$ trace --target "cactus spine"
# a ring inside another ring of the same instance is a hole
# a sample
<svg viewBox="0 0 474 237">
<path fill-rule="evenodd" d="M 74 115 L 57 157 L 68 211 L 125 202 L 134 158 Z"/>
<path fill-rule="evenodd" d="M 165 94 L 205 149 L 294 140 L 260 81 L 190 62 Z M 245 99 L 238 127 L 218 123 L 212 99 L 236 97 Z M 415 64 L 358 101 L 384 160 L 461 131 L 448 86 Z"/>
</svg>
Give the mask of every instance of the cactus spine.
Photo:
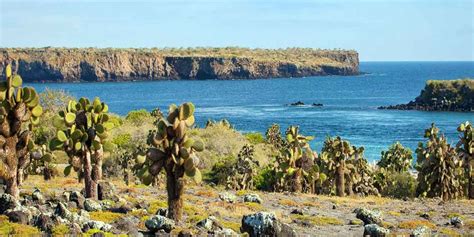
<svg viewBox="0 0 474 237">
<path fill-rule="evenodd" d="M 33 126 L 39 124 L 39 118 L 42 114 L 43 110 L 39 103 L 39 97 L 34 89 L 30 87 L 22 87 L 22 78 L 18 75 L 13 75 L 11 66 L 10 64 L 5 67 L 6 81 L 0 82 L 0 176 L 7 182 L 6 193 L 10 194 L 15 197 L 19 197 L 19 187 L 23 179 L 24 171 L 30 163 L 29 157 L 29 153 L 34 147 L 34 142 L 32 136 Z M 28 124 L 28 126 L 23 125 Z"/>
<path fill-rule="evenodd" d="M 204 149 L 203 141 L 190 139 L 186 130 L 193 126 L 195 121 L 194 114 L 195 106 L 191 103 L 185 103 L 178 107 L 174 104 L 170 105 L 167 118 L 160 118 L 156 124 L 157 130 L 150 131 L 148 142 L 150 146 L 146 153 L 146 159 L 143 163 L 142 169 L 137 173 L 144 184 L 148 185 L 152 182 L 154 177 L 158 175 L 163 168 L 165 170 L 167 179 L 168 207 L 168 217 L 179 222 L 182 216 L 183 208 L 184 175 L 191 177 L 195 182 L 200 183 L 202 179 L 200 170 L 198 169 L 199 159 L 196 154 Z"/>
<path fill-rule="evenodd" d="M 98 199 L 98 181 L 102 179 L 102 163 L 104 146 L 108 146 L 110 144 L 107 140 L 109 130 L 113 128 L 113 123 L 109 122 L 108 107 L 105 103 L 101 102 L 99 98 L 95 98 L 92 103 L 86 98 L 81 98 L 78 102 L 71 100 L 63 111 L 60 111 L 54 119 L 53 123 L 57 129 L 57 136 L 50 141 L 50 150 L 64 150 L 69 158 L 69 165 L 64 170 L 64 175 L 68 176 L 73 168 L 78 173 L 79 179 L 84 178 L 85 184 L 85 196 L 88 198 Z"/>
<path fill-rule="evenodd" d="M 474 199 L 474 141 L 473 139 L 474 135 L 474 131 L 472 125 L 467 121 L 459 126 L 457 130 L 461 133 L 460 135 L 460 139 L 456 147 L 458 153 L 460 157 L 464 162 L 465 170 L 467 177 L 468 199 Z"/>
<path fill-rule="evenodd" d="M 438 136 L 439 130 L 433 123 L 431 127 L 425 130 L 425 138 L 429 138 L 425 146 L 422 142 L 420 142 L 416 151 L 417 153 L 417 170 L 419 171 L 418 178 L 419 183 L 417 189 L 418 195 L 430 197 L 440 197 L 444 200 L 454 199 L 462 195 L 463 191 L 462 183 L 461 183 L 463 172 L 462 161 L 458 156 L 455 149 L 448 143 L 444 135 Z"/>
</svg>

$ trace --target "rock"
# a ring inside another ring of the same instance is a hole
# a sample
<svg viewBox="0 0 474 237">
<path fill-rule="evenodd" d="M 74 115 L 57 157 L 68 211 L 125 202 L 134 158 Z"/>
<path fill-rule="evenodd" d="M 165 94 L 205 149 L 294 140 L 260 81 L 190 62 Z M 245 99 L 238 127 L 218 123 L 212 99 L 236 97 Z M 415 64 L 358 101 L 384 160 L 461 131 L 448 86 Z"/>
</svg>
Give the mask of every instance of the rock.
<svg viewBox="0 0 474 237">
<path fill-rule="evenodd" d="M 216 231 L 213 232 L 214 236 L 239 236 L 234 230 L 226 228 L 223 228 L 223 229 Z"/>
<path fill-rule="evenodd" d="M 156 215 L 158 215 L 166 217 L 168 213 L 168 209 L 166 208 L 159 208 L 156 213 Z"/>
<path fill-rule="evenodd" d="M 84 202 L 84 209 L 87 211 L 97 211 L 102 210 L 102 206 L 98 203 L 91 199 L 86 199 Z"/>
<path fill-rule="evenodd" d="M 39 189 L 36 188 L 33 192 L 31 196 L 33 201 L 34 201 L 40 204 L 44 204 L 45 200 L 44 197 Z"/>
<path fill-rule="evenodd" d="M 363 221 L 365 225 L 372 224 L 376 224 L 381 225 L 382 223 L 381 213 L 380 211 L 370 210 L 363 208 L 356 208 L 354 211 L 355 214 L 356 212 L 356 218 L 357 218 Z"/>
<path fill-rule="evenodd" d="M 292 106 L 301 106 L 305 105 L 304 102 L 300 101 L 295 102 L 290 104 Z"/>
<path fill-rule="evenodd" d="M 69 219 L 72 214 L 68 209 L 67 209 L 65 204 L 61 202 L 59 202 L 56 207 L 55 211 L 55 215 L 59 216 L 65 219 Z"/>
<path fill-rule="evenodd" d="M 411 236 L 416 237 L 422 237 L 422 236 L 426 237 L 431 236 L 431 229 L 425 226 L 419 226 L 413 230 Z"/>
<path fill-rule="evenodd" d="M 158 215 L 156 215 L 145 221 L 145 224 L 146 228 L 152 232 L 156 232 L 160 230 L 163 230 L 168 233 L 172 231 L 171 230 L 175 228 L 175 222 L 172 220 L 165 217 Z"/>
<path fill-rule="evenodd" d="M 312 106 L 315 107 L 321 107 L 324 105 L 321 103 L 313 103 Z"/>
<path fill-rule="evenodd" d="M 8 216 L 10 222 L 18 223 L 27 225 L 28 224 L 29 224 L 32 217 L 30 212 L 25 208 L 23 208 L 19 210 L 9 210 L 5 212 L 5 215 Z"/>
<path fill-rule="evenodd" d="M 124 204 L 122 204 L 117 207 L 115 207 L 109 208 L 109 211 L 117 213 L 121 213 L 125 214 L 132 211 L 133 209 L 130 204 L 126 203 Z"/>
<path fill-rule="evenodd" d="M 421 217 L 428 220 L 430 219 L 430 217 L 429 213 L 423 213 L 419 216 Z"/>
<path fill-rule="evenodd" d="M 42 214 L 41 214 L 36 217 L 34 222 L 34 226 L 38 227 L 39 229 L 45 232 L 51 231 L 55 224 L 53 220 L 50 215 Z"/>
<path fill-rule="evenodd" d="M 459 216 L 455 216 L 455 217 L 450 218 L 450 224 L 458 228 L 461 228 L 463 226 L 463 222 L 461 218 Z"/>
<path fill-rule="evenodd" d="M 97 232 L 93 234 L 92 233 L 91 237 L 105 237 L 106 236 L 105 233 L 101 232 Z"/>
<path fill-rule="evenodd" d="M 6 213 L 4 212 L 9 209 L 14 209 L 17 207 L 21 206 L 19 202 L 12 196 L 8 194 L 5 193 L 0 196 L 0 214 Z"/>
<path fill-rule="evenodd" d="M 236 200 L 237 199 L 235 195 L 231 194 L 233 193 L 224 192 L 224 193 L 219 194 L 219 198 L 223 201 L 230 203 L 234 203 Z"/>
<path fill-rule="evenodd" d="M 198 227 L 204 229 L 211 233 L 217 230 L 221 230 L 223 227 L 217 220 L 214 216 L 209 216 L 209 217 L 200 221 L 195 225 Z"/>
<path fill-rule="evenodd" d="M 111 182 L 107 181 L 100 181 L 98 184 L 98 196 L 99 200 L 109 200 L 118 201 L 117 199 L 116 192 L 117 192 L 115 187 Z"/>
<path fill-rule="evenodd" d="M 182 230 L 178 233 L 178 237 L 189 237 L 193 236 L 191 231 L 189 230 L 186 229 Z"/>
<path fill-rule="evenodd" d="M 74 191 L 70 193 L 70 197 L 69 201 L 76 202 L 78 208 L 83 209 L 84 209 L 84 206 L 85 198 L 81 193 L 77 191 Z"/>
<path fill-rule="evenodd" d="M 257 212 L 257 213 L 246 215 L 244 215 L 242 219 L 241 232 L 244 233 L 248 233 L 251 237 L 264 236 L 296 236 L 295 232 L 289 225 L 283 224 L 277 220 L 274 213 L 264 212 Z"/>
<path fill-rule="evenodd" d="M 71 201 L 70 198 L 71 193 L 66 191 L 62 193 L 61 198 L 62 201 L 67 203 L 67 202 Z"/>
<path fill-rule="evenodd" d="M 131 216 L 125 216 L 118 219 L 112 223 L 113 229 L 116 229 L 122 231 L 126 233 L 129 233 L 137 229 L 138 229 L 138 225 L 140 221 L 138 218 Z"/>
<path fill-rule="evenodd" d="M 332 208 L 333 210 L 337 209 L 337 205 L 335 204 L 333 204 Z"/>
<path fill-rule="evenodd" d="M 108 232 L 112 229 L 112 225 L 105 223 L 101 221 L 100 221 L 90 220 L 92 221 L 88 221 L 86 224 L 89 228 L 90 229 L 96 229 L 101 230 L 107 232 Z"/>
<path fill-rule="evenodd" d="M 243 200 L 244 198 L 244 202 L 245 202 L 260 203 L 258 204 L 262 203 L 262 200 L 258 194 L 246 194 L 245 196 L 244 194 Z"/>
<path fill-rule="evenodd" d="M 67 208 L 70 209 L 77 209 L 78 207 L 77 203 L 75 202 L 67 202 Z"/>
<path fill-rule="evenodd" d="M 299 209 L 293 209 L 291 212 L 291 214 L 302 215 L 303 215 L 303 210 Z"/>
<path fill-rule="evenodd" d="M 363 236 L 377 237 L 381 237 L 388 236 L 390 233 L 391 232 L 387 229 L 379 226 L 380 225 L 374 224 L 369 224 L 364 226 L 364 232 Z"/>
</svg>

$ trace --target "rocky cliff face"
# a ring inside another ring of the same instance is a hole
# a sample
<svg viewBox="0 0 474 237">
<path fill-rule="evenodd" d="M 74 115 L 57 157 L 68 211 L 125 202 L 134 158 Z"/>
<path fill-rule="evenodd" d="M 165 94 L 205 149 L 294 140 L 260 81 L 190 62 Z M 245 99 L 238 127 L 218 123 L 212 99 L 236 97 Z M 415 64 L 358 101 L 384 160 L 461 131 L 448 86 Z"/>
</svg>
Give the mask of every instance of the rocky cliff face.
<svg viewBox="0 0 474 237">
<path fill-rule="evenodd" d="M 306 60 L 303 56 L 300 61 L 278 59 L 274 60 L 241 56 L 217 56 L 210 54 L 210 56 L 180 56 L 167 54 L 156 50 L 81 49 L 48 48 L 34 49 L 22 49 L 0 48 L 0 71 L 3 75 L 6 64 L 10 61 L 25 81 L 49 81 L 66 82 L 89 81 L 119 81 L 142 80 L 179 79 L 245 79 L 283 77 L 296 77 L 330 75 L 355 75 L 359 73 L 359 63 L 357 51 L 324 51 Z"/>
</svg>

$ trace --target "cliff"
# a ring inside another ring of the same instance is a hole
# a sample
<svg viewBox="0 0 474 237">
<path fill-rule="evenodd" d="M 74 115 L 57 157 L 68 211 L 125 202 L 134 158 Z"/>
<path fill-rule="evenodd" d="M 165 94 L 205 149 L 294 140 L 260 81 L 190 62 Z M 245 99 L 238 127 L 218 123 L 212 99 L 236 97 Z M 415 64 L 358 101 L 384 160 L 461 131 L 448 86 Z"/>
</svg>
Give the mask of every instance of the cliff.
<svg viewBox="0 0 474 237">
<path fill-rule="evenodd" d="M 414 101 L 410 101 L 408 104 L 404 104 L 378 107 L 380 109 L 412 110 L 433 111 L 449 111 L 470 112 L 474 111 L 474 79 L 468 79 L 448 80 L 429 80 L 420 94 Z"/>
<path fill-rule="evenodd" d="M 308 49 L 295 48 L 279 50 L 234 48 L 156 49 L 112 49 L 76 48 L 0 48 L 0 70 L 2 74 L 7 63 L 11 62 L 25 81 L 46 81 L 67 82 L 90 81 L 119 81 L 142 80 L 179 79 L 241 79 L 287 77 L 297 77 L 331 75 L 355 75 L 359 73 L 359 66 L 358 53 L 354 51 Z"/>
</svg>

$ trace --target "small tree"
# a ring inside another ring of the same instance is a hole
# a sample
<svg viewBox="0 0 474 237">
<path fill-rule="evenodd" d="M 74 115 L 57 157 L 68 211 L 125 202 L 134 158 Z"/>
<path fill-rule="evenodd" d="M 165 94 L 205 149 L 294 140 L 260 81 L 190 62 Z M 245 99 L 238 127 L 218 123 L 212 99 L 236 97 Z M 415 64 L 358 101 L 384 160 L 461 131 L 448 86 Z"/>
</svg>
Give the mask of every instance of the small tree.
<svg viewBox="0 0 474 237">
<path fill-rule="evenodd" d="M 237 160 L 234 166 L 230 168 L 229 174 L 227 177 L 227 188 L 236 190 L 240 190 L 253 189 L 254 187 L 254 182 L 253 178 L 257 175 L 257 169 L 259 165 L 258 161 L 255 160 L 254 155 L 254 149 L 253 145 L 247 144 L 243 146 L 238 155 Z"/>
<path fill-rule="evenodd" d="M 77 102 L 71 99 L 65 109 L 59 112 L 53 121 L 54 124 L 57 129 L 57 134 L 55 138 L 50 141 L 50 150 L 64 150 L 69 158 L 69 165 L 64 170 L 64 175 L 68 176 L 73 168 L 78 174 L 80 179 L 84 178 L 85 186 L 85 196 L 88 198 L 98 199 L 98 183 L 102 178 L 102 164 L 104 147 L 110 147 L 111 143 L 107 141 L 108 131 L 112 129 L 114 124 L 109 122 L 108 107 L 105 103 L 101 102 L 99 98 L 95 98 L 92 103 L 86 98 L 82 98 Z"/>
<path fill-rule="evenodd" d="M 459 126 L 458 130 L 461 134 L 459 138 L 460 139 L 456 146 L 456 149 L 461 159 L 463 159 L 468 182 L 467 184 L 468 192 L 468 199 L 474 199 L 474 138 L 474 130 L 471 124 L 467 121 Z"/>
<path fill-rule="evenodd" d="M 405 148 L 403 145 L 397 142 L 390 146 L 388 151 L 382 151 L 381 156 L 381 160 L 377 164 L 378 166 L 387 170 L 400 173 L 401 172 L 405 172 L 409 170 L 411 166 L 413 159 L 412 152 L 409 148 Z"/>
<path fill-rule="evenodd" d="M 33 133 L 32 134 L 33 126 L 39 124 L 39 118 L 42 114 L 43 110 L 39 103 L 39 97 L 34 89 L 30 87 L 22 87 L 22 78 L 18 75 L 12 75 L 11 65 L 7 65 L 5 69 L 6 81 L 0 83 L 0 173 L 0 177 L 6 181 L 6 193 L 18 198 L 19 196 L 19 187 L 23 180 L 24 172 L 30 162 L 29 152 L 34 148 Z"/>
<path fill-rule="evenodd" d="M 181 220 L 183 209 L 184 175 L 192 177 L 195 182 L 200 183 L 202 179 L 201 173 L 198 168 L 199 162 L 196 152 L 203 151 L 204 145 L 202 141 L 189 138 L 186 130 L 193 126 L 195 121 L 194 112 L 195 108 L 192 103 L 185 103 L 178 107 L 174 104 L 170 105 L 167 118 L 161 117 L 156 124 L 157 130 L 150 131 L 148 142 L 150 146 L 146 154 L 146 161 L 144 161 L 141 169 L 138 174 L 144 184 L 147 185 L 151 184 L 154 178 L 159 175 L 160 171 L 164 169 L 166 173 L 166 182 L 168 197 L 168 218 L 172 219 L 178 222 Z"/>
<path fill-rule="evenodd" d="M 433 197 L 440 197 L 444 200 L 454 199 L 462 195 L 463 191 L 462 183 L 461 182 L 463 174 L 463 166 L 462 161 L 458 156 L 455 149 L 449 145 L 444 135 L 438 136 L 439 130 L 433 123 L 430 128 L 425 130 L 425 138 L 429 138 L 425 145 L 420 142 L 416 151 L 417 153 L 417 164 L 416 168 L 419 172 L 418 177 L 419 184 L 417 188 L 417 194 L 422 196 Z"/>
</svg>

